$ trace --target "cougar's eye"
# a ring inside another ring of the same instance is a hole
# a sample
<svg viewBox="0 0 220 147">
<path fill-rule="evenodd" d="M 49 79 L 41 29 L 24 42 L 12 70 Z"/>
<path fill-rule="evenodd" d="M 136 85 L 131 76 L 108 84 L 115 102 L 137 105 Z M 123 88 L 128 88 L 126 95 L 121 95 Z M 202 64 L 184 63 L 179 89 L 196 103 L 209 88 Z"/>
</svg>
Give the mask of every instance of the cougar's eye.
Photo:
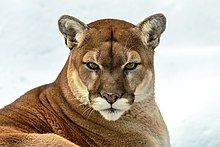
<svg viewBox="0 0 220 147">
<path fill-rule="evenodd" d="M 92 62 L 88 62 L 87 64 L 86 62 L 86 66 L 90 69 L 95 70 L 99 69 L 99 67 L 96 63 Z"/>
<path fill-rule="evenodd" d="M 131 62 L 131 63 L 126 64 L 125 67 L 126 70 L 133 70 L 137 67 L 138 63 Z"/>
</svg>

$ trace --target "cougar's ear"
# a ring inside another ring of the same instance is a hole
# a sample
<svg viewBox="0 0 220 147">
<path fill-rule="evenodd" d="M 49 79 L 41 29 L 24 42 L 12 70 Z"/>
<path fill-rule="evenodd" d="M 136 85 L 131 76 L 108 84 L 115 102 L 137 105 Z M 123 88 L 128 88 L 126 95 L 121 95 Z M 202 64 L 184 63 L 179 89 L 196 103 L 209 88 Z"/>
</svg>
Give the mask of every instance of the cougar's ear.
<svg viewBox="0 0 220 147">
<path fill-rule="evenodd" d="M 166 19 L 164 15 L 162 14 L 156 14 L 147 18 L 136 26 L 141 30 L 141 31 L 144 35 L 146 43 L 154 48 L 159 44 L 161 34 L 164 32 L 166 25 Z"/>
<path fill-rule="evenodd" d="M 71 16 L 65 15 L 64 15 L 60 17 L 58 21 L 58 24 L 60 32 L 62 33 L 65 39 L 65 42 L 68 47 L 68 48 L 72 49 L 79 43 L 83 36 L 85 30 L 89 30 L 88 29 L 87 25 L 82 22 L 79 20 Z"/>
</svg>

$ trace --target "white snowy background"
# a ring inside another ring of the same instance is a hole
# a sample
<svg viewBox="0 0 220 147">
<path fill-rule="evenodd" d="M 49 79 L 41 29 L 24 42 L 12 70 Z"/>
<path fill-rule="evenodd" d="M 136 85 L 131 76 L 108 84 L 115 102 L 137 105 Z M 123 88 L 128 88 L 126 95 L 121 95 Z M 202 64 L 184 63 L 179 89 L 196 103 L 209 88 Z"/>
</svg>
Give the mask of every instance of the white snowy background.
<svg viewBox="0 0 220 147">
<path fill-rule="evenodd" d="M 220 42 L 220 15 L 220 0 L 168 0 L 164 1 L 154 0 L 5 0 L 0 0 L 0 108 L 12 102 L 27 91 L 35 87 L 54 81 L 61 70 L 68 56 L 69 50 L 65 47 L 63 37 L 58 31 L 57 20 L 61 15 L 66 14 L 73 15 L 86 23 L 103 18 L 115 18 L 122 19 L 137 24 L 149 15 L 159 12 L 165 13 L 167 20 L 167 28 L 165 32 L 162 36 L 160 45 L 155 49 L 156 91 L 156 98 L 159 106 L 170 131 L 171 143 L 173 147 L 220 147 Z"/>
</svg>

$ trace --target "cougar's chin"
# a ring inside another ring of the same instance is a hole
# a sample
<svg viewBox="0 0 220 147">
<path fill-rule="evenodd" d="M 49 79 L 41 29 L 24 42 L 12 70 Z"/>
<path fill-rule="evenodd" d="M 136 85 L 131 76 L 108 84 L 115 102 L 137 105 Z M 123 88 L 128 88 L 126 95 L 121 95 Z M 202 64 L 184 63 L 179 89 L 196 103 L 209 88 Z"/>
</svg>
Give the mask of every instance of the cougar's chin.
<svg viewBox="0 0 220 147">
<path fill-rule="evenodd" d="M 129 104 L 127 99 L 123 98 L 118 99 L 117 101 L 112 104 L 109 103 L 104 99 L 100 97 L 99 97 L 95 99 L 94 98 L 94 103 L 92 105 L 93 109 L 97 111 L 107 120 L 111 121 L 115 121 L 119 119 L 123 114 L 126 111 L 130 109 L 130 104 Z"/>
</svg>

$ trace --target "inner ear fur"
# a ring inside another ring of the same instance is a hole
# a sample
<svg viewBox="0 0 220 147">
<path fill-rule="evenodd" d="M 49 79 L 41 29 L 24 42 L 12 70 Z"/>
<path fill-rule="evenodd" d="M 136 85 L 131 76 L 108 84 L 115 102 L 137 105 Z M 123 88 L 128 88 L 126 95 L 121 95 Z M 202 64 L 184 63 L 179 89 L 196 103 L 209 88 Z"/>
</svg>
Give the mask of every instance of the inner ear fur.
<svg viewBox="0 0 220 147">
<path fill-rule="evenodd" d="M 79 43 L 83 36 L 84 31 L 87 30 L 88 30 L 88 26 L 84 23 L 79 20 L 78 19 L 71 16 L 65 15 L 64 15 L 60 17 L 58 21 L 58 24 L 60 32 L 62 33 L 65 39 L 65 42 L 68 48 L 73 49 Z"/>
<path fill-rule="evenodd" d="M 144 35 L 146 43 L 154 49 L 159 43 L 161 34 L 163 33 L 166 27 L 166 19 L 164 15 L 160 13 L 151 16 L 147 18 L 138 24 L 137 26 Z"/>
</svg>

